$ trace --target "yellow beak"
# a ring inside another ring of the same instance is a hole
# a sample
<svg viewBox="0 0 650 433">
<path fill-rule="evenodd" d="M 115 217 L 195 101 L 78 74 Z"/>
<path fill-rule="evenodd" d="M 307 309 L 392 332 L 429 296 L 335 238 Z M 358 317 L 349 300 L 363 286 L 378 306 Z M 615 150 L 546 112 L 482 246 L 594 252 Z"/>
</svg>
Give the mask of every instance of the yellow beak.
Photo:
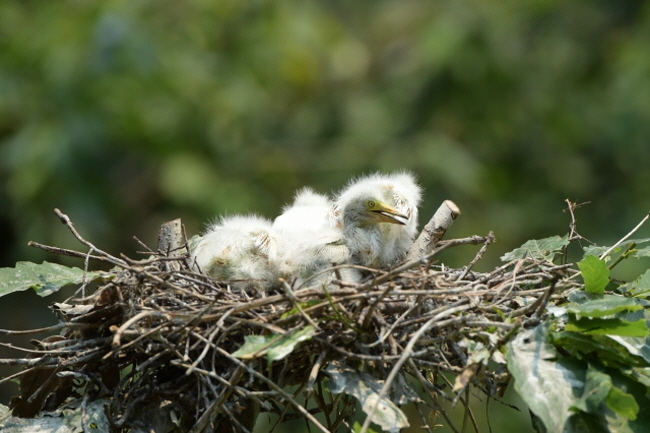
<svg viewBox="0 0 650 433">
<path fill-rule="evenodd" d="M 375 207 L 371 210 L 378 218 L 382 222 L 390 223 L 394 224 L 405 225 L 409 218 L 408 216 L 403 214 L 390 206 L 383 203 L 377 203 Z"/>
</svg>

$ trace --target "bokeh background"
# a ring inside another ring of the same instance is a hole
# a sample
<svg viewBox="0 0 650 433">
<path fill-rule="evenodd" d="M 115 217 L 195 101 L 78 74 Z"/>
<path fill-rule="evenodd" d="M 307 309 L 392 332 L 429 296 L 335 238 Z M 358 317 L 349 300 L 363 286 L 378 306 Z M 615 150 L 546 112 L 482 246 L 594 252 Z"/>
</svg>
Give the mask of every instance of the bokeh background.
<svg viewBox="0 0 650 433">
<path fill-rule="evenodd" d="M 110 253 L 137 256 L 134 235 L 154 249 L 160 223 L 180 216 L 191 236 L 218 214 L 252 212 L 273 218 L 300 186 L 309 185 L 325 193 L 341 188 L 351 176 L 377 171 L 412 170 L 426 191 L 419 221 L 424 224 L 444 199 L 453 199 L 463 211 L 448 237 L 496 232 L 497 241 L 476 268 L 484 271 L 499 263 L 499 256 L 529 239 L 567 233 L 569 220 L 564 199 L 590 203 L 577 211 L 579 233 L 600 244 L 611 243 L 629 231 L 650 209 L 650 146 L 650 3 L 630 0 L 594 1 L 537 0 L 513 2 L 455 0 L 349 1 L 249 1 L 209 0 L 164 1 L 8 0 L 0 3 L 0 267 L 13 266 L 18 260 L 79 263 L 26 247 L 29 240 L 67 248 L 80 247 L 51 211 L 56 206 L 69 215 L 84 237 Z M 53 301 L 27 293 L 0 298 L 0 326 L 22 329 L 55 322 L 46 305 Z M 440 257 L 449 266 L 463 266 L 477 250 L 467 246 Z"/>
</svg>

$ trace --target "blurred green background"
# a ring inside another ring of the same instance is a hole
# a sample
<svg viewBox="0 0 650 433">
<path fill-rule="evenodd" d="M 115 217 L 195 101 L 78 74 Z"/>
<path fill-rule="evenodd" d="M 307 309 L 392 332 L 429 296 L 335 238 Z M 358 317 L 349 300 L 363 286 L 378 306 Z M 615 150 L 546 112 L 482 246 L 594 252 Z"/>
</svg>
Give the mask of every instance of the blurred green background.
<svg viewBox="0 0 650 433">
<path fill-rule="evenodd" d="M 628 232 L 650 210 L 648 140 L 650 129 L 650 3 L 638 1 L 584 1 L 536 0 L 517 2 L 447 0 L 357 1 L 93 1 L 5 0 L 0 7 L 0 266 L 13 266 L 17 260 L 54 261 L 82 265 L 26 246 L 29 240 L 69 248 L 80 247 L 51 211 L 56 206 L 69 215 L 82 235 L 109 253 L 137 256 L 134 235 L 154 249 L 159 225 L 180 216 L 192 236 L 217 214 L 251 212 L 274 218 L 296 189 L 307 184 L 325 193 L 339 189 L 353 176 L 374 171 L 412 170 L 426 190 L 420 220 L 423 225 L 444 199 L 453 199 L 463 211 L 447 237 L 495 232 L 497 241 L 476 268 L 485 271 L 498 263 L 500 255 L 531 239 L 566 233 L 569 220 L 563 199 L 592 202 L 578 211 L 579 233 L 603 245 Z M 1 298 L 1 327 L 34 327 L 54 320 L 43 306 L 52 301 L 26 294 Z M 463 266 L 477 250 L 467 247 L 441 257 L 449 266 Z M 40 313 L 28 315 L 38 302 Z"/>
</svg>

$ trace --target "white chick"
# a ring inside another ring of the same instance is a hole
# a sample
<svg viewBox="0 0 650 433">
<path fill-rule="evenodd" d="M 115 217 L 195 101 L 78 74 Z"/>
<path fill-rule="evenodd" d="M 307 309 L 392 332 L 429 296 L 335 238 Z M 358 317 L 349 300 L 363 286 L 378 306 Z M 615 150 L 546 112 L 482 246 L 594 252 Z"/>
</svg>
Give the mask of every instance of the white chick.
<svg viewBox="0 0 650 433">
<path fill-rule="evenodd" d="M 345 189 L 338 194 L 332 209 L 331 217 L 335 225 L 341 228 L 346 244 L 350 250 L 352 263 L 367 266 L 381 268 L 395 265 L 404 258 L 413 241 L 417 231 L 418 208 L 421 198 L 421 190 L 410 173 L 400 172 L 389 175 L 374 174 L 353 180 Z"/>
<path fill-rule="evenodd" d="M 303 188 L 297 192 L 293 203 L 283 209 L 283 213 L 275 219 L 272 228 L 272 236 L 277 242 L 276 254 L 272 261 L 278 270 L 280 276 L 299 287 L 304 283 L 308 286 L 328 284 L 336 277 L 335 271 L 322 272 L 336 265 L 349 263 L 350 252 L 344 241 L 342 230 L 330 224 L 329 214 L 332 204 L 326 196 L 315 192 L 309 188 Z M 358 280 L 358 273 L 350 269 L 343 269 L 339 271 L 342 279 L 353 281 Z"/>
<path fill-rule="evenodd" d="M 234 289 L 259 289 L 264 290 L 271 286 L 275 279 L 275 274 L 269 262 L 269 258 L 273 253 L 275 245 L 270 233 L 271 221 L 255 215 L 238 216 L 223 217 L 216 223 L 210 226 L 202 237 L 197 241 L 192 249 L 192 255 L 196 268 L 216 279 L 228 282 Z"/>
</svg>

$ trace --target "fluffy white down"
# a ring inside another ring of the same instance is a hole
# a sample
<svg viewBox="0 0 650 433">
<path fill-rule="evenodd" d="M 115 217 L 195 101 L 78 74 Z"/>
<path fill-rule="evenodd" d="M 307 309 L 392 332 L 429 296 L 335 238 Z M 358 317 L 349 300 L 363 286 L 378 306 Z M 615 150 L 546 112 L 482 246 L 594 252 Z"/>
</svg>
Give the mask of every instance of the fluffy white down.
<svg viewBox="0 0 650 433">
<path fill-rule="evenodd" d="M 232 284 L 236 287 L 251 288 L 249 287 L 267 288 L 275 279 L 275 273 L 269 262 L 269 258 L 275 247 L 275 243 L 270 235 L 271 221 L 255 215 L 222 217 L 217 223 L 211 225 L 193 250 L 192 255 L 196 267 L 205 273 L 217 279 L 224 280 L 237 280 Z"/>
<path fill-rule="evenodd" d="M 418 209 L 421 199 L 421 189 L 417 184 L 413 175 L 407 172 L 398 172 L 388 175 L 377 173 L 352 180 L 335 198 L 331 217 L 335 225 L 340 227 L 351 253 L 352 262 L 363 266 L 384 267 L 391 266 L 404 257 L 417 234 L 418 216 Z M 380 222 L 370 222 L 365 220 L 365 203 L 369 200 L 379 201 L 388 205 L 407 217 L 403 225 Z"/>
<path fill-rule="evenodd" d="M 299 286 L 306 281 L 308 285 L 319 284 L 326 284 L 336 277 L 334 272 L 326 272 L 320 275 L 315 275 L 337 264 L 345 264 L 349 262 L 350 253 L 343 239 L 343 235 L 340 229 L 330 224 L 329 214 L 332 204 L 327 196 L 315 192 L 309 188 L 304 188 L 298 191 L 292 204 L 284 208 L 282 214 L 275 219 L 271 232 L 277 247 L 271 261 L 278 271 L 280 275 L 295 286 Z M 342 278 L 349 280 L 356 280 L 358 276 L 355 270 L 342 270 Z"/>
</svg>

